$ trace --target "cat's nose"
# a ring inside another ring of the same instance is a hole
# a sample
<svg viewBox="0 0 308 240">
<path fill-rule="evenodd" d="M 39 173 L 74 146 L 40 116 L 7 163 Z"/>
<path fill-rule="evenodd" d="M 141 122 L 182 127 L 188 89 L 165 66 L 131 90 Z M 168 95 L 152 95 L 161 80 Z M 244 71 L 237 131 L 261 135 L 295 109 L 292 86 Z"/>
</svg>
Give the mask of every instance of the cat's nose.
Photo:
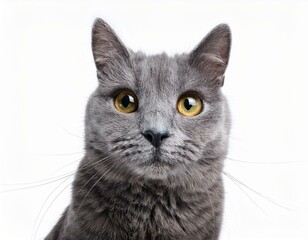
<svg viewBox="0 0 308 240">
<path fill-rule="evenodd" d="M 170 136 L 169 132 L 166 131 L 162 132 L 157 132 L 153 130 L 146 130 L 143 134 L 146 139 L 150 142 L 151 142 L 152 145 L 157 148 L 161 146 L 163 140 L 169 137 Z"/>
</svg>

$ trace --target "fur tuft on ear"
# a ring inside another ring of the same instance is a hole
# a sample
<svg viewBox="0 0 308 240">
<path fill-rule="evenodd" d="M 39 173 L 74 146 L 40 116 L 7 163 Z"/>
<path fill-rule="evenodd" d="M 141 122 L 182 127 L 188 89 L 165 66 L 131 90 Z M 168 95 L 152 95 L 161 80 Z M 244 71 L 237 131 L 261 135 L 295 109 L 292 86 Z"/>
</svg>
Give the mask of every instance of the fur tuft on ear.
<svg viewBox="0 0 308 240">
<path fill-rule="evenodd" d="M 111 28 L 106 22 L 99 18 L 97 18 L 93 24 L 92 33 L 92 48 L 94 60 L 98 71 L 105 74 L 108 74 L 109 70 L 114 67 L 120 66 L 124 63 L 128 63 L 129 59 L 129 55 L 128 51 L 124 45 Z"/>
<path fill-rule="evenodd" d="M 189 63 L 200 71 L 211 85 L 216 86 L 222 86 L 224 82 L 224 74 L 228 64 L 230 52 L 231 42 L 231 32 L 229 26 L 226 24 L 220 24 L 213 29 L 189 55 Z"/>
</svg>

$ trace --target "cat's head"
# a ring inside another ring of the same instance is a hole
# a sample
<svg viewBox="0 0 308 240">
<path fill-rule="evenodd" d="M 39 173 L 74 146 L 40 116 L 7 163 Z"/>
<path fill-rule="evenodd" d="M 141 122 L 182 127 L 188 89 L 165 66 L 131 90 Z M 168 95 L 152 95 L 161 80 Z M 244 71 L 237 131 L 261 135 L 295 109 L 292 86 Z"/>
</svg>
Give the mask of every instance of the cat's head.
<svg viewBox="0 0 308 240">
<path fill-rule="evenodd" d="M 102 19 L 97 19 L 94 24 L 92 34 L 92 46 L 99 84 L 98 88 L 89 99 L 86 115 L 86 149 L 98 151 L 105 160 L 98 164 L 107 164 L 114 175 L 116 171 L 138 178 L 162 180 L 177 183 L 177 181 L 194 181 L 191 179 L 211 179 L 220 175 L 223 160 L 227 153 L 227 149 L 230 126 L 230 119 L 228 107 L 225 99 L 221 92 L 221 87 L 224 82 L 224 74 L 228 63 L 231 39 L 230 28 L 226 25 L 219 25 L 208 34 L 195 49 L 188 54 L 183 54 L 170 57 L 165 54 L 147 56 L 140 52 L 135 53 L 126 48 L 110 27 Z"/>
</svg>

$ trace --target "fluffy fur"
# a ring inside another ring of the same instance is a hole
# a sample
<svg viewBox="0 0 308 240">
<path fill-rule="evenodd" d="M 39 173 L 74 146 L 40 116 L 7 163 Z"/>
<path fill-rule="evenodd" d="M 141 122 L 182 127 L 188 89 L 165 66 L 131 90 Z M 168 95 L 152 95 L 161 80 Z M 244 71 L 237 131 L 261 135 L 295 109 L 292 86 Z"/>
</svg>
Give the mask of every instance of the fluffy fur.
<svg viewBox="0 0 308 240">
<path fill-rule="evenodd" d="M 221 174 L 228 147 L 228 140 L 230 129 L 230 114 L 226 100 L 221 92 L 229 56 L 231 39 L 230 28 L 226 25 L 220 25 L 210 32 L 191 53 L 169 57 L 165 54 L 147 56 L 140 52 L 135 53 L 127 49 L 108 25 L 102 19 L 97 19 L 94 24 L 92 34 L 92 45 L 99 83 L 98 87 L 89 100 L 86 111 L 85 126 L 85 155 L 77 171 L 73 185 L 72 201 L 54 228 L 45 240 L 122 240 L 129 239 L 190 240 L 213 240 L 218 239 L 222 219 L 224 194 Z M 179 97 L 186 92 L 193 92 L 202 99 L 203 109 L 199 115 L 192 117 L 185 117 L 178 112 L 176 106 Z M 128 114 L 119 112 L 114 106 L 114 98 L 120 89 L 128 89 L 134 92 L 139 99 L 138 111 Z M 168 132 L 170 136 L 164 139 L 160 148 L 154 147 L 144 136 L 144 132 L 150 129 L 156 132 Z"/>
</svg>

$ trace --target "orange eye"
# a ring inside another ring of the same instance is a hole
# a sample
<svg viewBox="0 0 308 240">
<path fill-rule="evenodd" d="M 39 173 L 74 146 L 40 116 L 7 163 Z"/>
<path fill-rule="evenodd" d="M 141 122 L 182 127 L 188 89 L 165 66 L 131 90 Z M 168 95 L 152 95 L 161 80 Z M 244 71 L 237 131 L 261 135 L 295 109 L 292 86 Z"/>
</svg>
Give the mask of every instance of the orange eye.
<svg viewBox="0 0 308 240">
<path fill-rule="evenodd" d="M 183 115 L 188 117 L 192 117 L 197 115 L 201 112 L 202 108 L 202 103 L 201 99 L 197 96 L 193 94 L 185 94 L 181 96 L 178 101 L 177 106 L 178 111 Z"/>
<path fill-rule="evenodd" d="M 130 113 L 136 111 L 138 107 L 138 100 L 135 94 L 130 91 L 126 90 L 122 91 L 116 96 L 114 100 L 114 104 L 117 110 L 123 113 Z"/>
</svg>

